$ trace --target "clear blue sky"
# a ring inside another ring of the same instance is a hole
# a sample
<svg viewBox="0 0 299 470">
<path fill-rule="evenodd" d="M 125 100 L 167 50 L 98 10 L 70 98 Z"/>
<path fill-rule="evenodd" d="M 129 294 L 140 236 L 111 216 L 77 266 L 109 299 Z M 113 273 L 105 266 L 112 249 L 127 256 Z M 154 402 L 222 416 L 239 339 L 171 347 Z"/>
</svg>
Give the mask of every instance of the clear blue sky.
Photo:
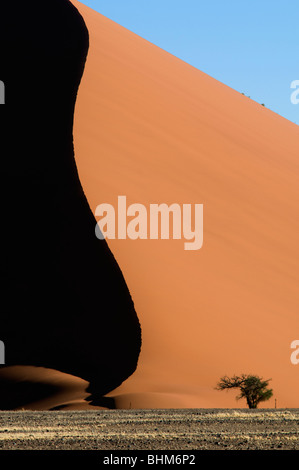
<svg viewBox="0 0 299 470">
<path fill-rule="evenodd" d="M 293 80 L 299 80 L 299 0 L 126 0 L 80 0 L 85 4 L 116 22 L 238 91 L 243 93 L 288 119 L 299 124 L 299 104 L 295 105 L 290 102 L 291 89 L 290 85 Z"/>
</svg>

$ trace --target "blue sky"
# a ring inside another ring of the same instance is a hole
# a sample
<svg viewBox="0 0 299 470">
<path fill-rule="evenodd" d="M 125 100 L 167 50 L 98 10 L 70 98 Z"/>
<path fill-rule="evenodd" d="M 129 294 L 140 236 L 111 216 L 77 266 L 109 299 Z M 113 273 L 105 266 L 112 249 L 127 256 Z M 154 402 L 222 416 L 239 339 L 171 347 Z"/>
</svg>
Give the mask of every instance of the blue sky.
<svg viewBox="0 0 299 470">
<path fill-rule="evenodd" d="M 299 125 L 299 105 L 292 104 L 290 98 L 293 91 L 290 87 L 292 81 L 299 79 L 299 0 L 134 0 L 82 0 L 83 3 L 130 30 L 238 91 L 243 93 L 272 110 Z"/>
</svg>

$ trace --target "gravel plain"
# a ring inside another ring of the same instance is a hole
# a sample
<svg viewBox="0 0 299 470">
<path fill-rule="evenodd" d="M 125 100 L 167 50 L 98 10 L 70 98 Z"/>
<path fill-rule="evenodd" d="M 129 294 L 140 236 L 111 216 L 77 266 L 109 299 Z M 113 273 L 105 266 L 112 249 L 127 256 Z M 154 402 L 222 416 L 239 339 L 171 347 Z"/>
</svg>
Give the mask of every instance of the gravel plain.
<svg viewBox="0 0 299 470">
<path fill-rule="evenodd" d="M 299 409 L 263 409 L 257 410 L 235 409 L 169 409 L 165 410 L 119 410 L 75 411 L 0 411 L 0 450 L 131 450 L 285 450 L 299 450 Z"/>
</svg>

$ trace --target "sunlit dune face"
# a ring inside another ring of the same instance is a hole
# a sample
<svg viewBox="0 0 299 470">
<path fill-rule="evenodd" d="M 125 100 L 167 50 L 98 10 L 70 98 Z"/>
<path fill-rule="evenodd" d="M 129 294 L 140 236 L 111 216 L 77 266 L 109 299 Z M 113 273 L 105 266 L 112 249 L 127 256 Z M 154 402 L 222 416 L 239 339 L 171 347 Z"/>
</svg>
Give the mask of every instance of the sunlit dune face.
<svg viewBox="0 0 299 470">
<path fill-rule="evenodd" d="M 100 203 L 117 204 L 117 196 L 126 195 L 128 204 L 175 203 L 202 203 L 204 208 L 203 247 L 194 253 L 182 250 L 180 240 L 110 240 L 109 244 L 121 265 L 133 295 L 143 329 L 143 347 L 137 372 L 113 394 L 118 396 L 138 393 L 138 405 L 150 406 L 157 406 L 157 393 L 164 393 L 176 398 L 178 405 L 197 407 L 246 406 L 236 402 L 234 393 L 221 393 L 213 389 L 223 374 L 255 373 L 272 379 L 271 386 L 280 406 L 298 406 L 297 371 L 290 361 L 290 345 L 298 328 L 298 271 L 294 260 L 298 257 L 298 226 L 296 222 L 298 191 L 298 128 L 293 124 L 128 31 L 78 2 L 74 2 L 85 19 L 90 32 L 90 49 L 86 71 L 78 97 L 75 118 L 75 138 L 76 158 L 82 183 L 93 212 Z M 274 406 L 272 399 L 264 406 Z"/>
</svg>

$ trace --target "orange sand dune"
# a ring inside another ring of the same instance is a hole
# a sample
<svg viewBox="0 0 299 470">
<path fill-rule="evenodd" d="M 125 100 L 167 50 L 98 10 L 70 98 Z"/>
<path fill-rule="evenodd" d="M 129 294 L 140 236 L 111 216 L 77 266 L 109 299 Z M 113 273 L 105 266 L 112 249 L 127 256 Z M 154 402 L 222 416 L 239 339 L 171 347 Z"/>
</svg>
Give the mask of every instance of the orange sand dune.
<svg viewBox="0 0 299 470">
<path fill-rule="evenodd" d="M 143 345 L 137 372 L 112 393 L 120 407 L 229 407 L 237 405 L 234 392 L 220 393 L 213 389 L 223 374 L 254 373 L 273 380 L 274 397 L 264 405 L 272 408 L 276 397 L 278 407 L 299 407 L 299 367 L 290 363 L 290 342 L 299 337 L 298 244 L 298 205 L 299 197 L 298 174 L 299 130 L 297 126 L 164 51 L 78 2 L 73 2 L 85 19 L 90 35 L 90 50 L 76 106 L 75 123 L 75 153 L 81 181 L 93 212 L 98 204 L 105 202 L 117 205 L 117 195 L 127 195 L 128 204 L 138 202 L 147 206 L 151 203 L 204 203 L 204 244 L 200 251 L 184 251 L 183 240 L 110 240 L 109 244 L 125 275 L 142 325 Z"/>
</svg>

